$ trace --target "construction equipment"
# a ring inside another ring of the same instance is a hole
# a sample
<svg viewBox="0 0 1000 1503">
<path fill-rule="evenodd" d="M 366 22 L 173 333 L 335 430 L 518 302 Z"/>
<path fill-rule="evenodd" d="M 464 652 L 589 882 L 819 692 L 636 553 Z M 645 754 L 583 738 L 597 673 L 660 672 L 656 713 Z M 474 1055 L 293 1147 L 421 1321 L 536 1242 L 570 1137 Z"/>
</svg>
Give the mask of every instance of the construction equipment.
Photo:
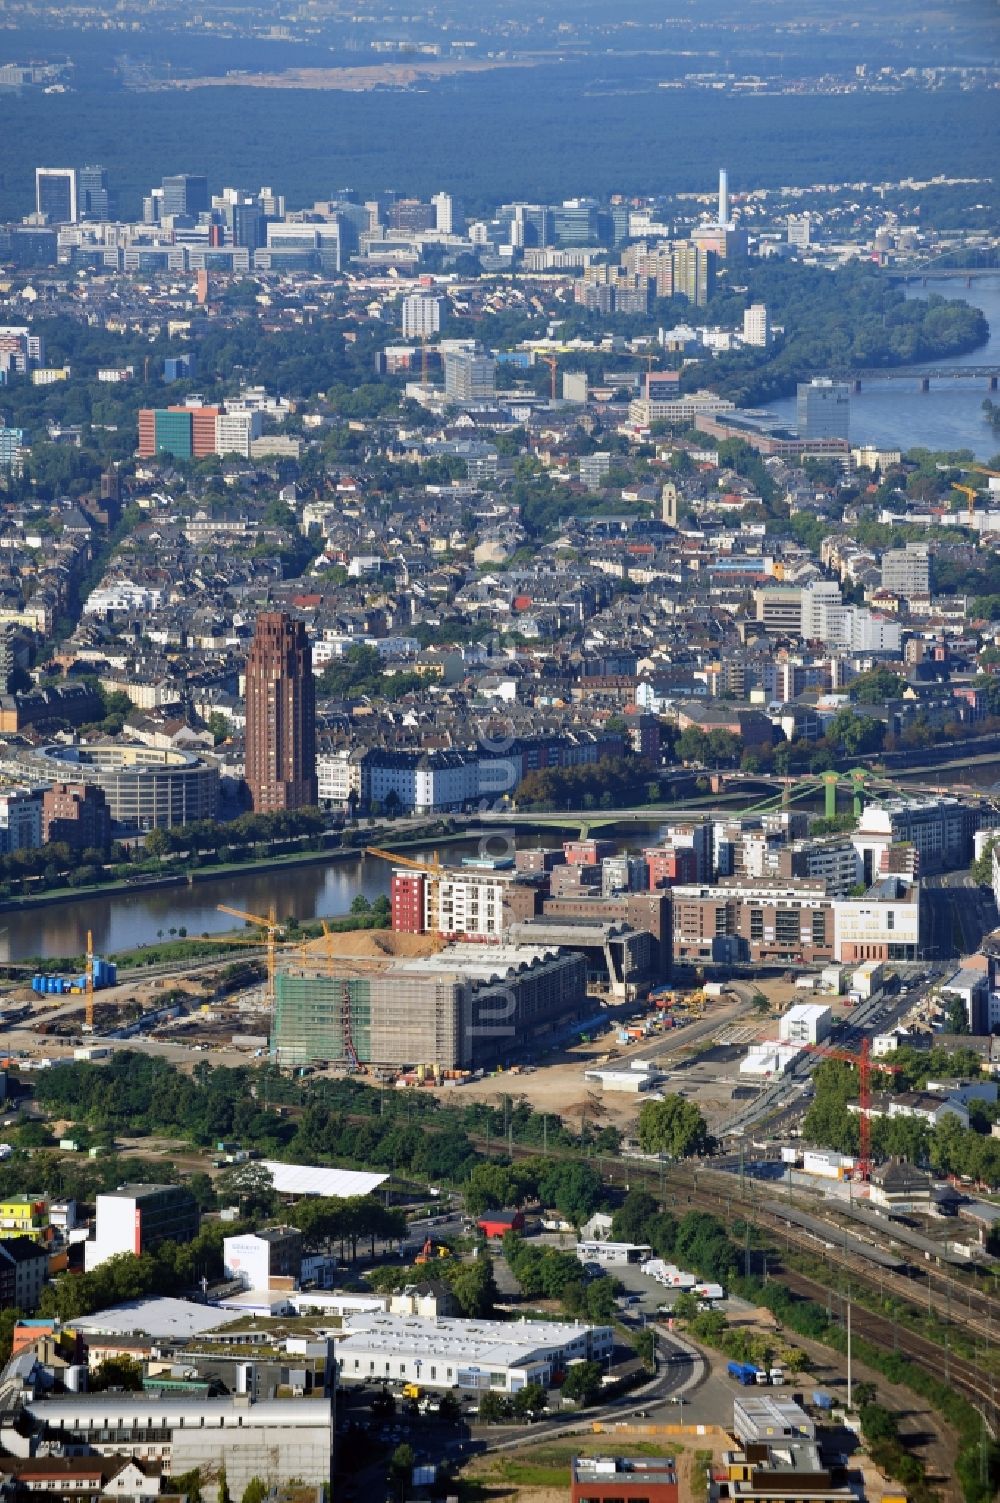
<svg viewBox="0 0 1000 1503">
<path fill-rule="evenodd" d="M 547 355 L 536 353 L 536 357 L 539 362 L 549 367 L 550 373 L 550 399 L 554 402 L 557 397 L 557 381 L 558 361 L 555 355 Z"/>
<path fill-rule="evenodd" d="M 952 488 L 967 496 L 967 526 L 974 527 L 974 514 L 975 502 L 981 493 L 974 487 L 953 481 Z"/>
<path fill-rule="evenodd" d="M 448 1259 L 451 1255 L 450 1249 L 442 1244 L 435 1244 L 429 1236 L 420 1251 L 414 1258 L 414 1265 L 424 1265 L 431 1262 L 436 1258 L 439 1260 Z"/>
<path fill-rule="evenodd" d="M 352 1001 L 350 984 L 346 979 L 342 986 L 342 1010 L 341 1014 L 343 1043 L 346 1062 L 351 1070 L 356 1071 L 360 1070 L 360 1063 L 353 1040 L 352 1029 L 351 1011 Z"/>
<path fill-rule="evenodd" d="M 86 965 L 86 992 L 85 1015 L 85 1028 L 87 1032 L 93 1032 L 94 1028 L 94 957 L 92 931 L 88 929 L 87 934 Z"/>
<path fill-rule="evenodd" d="M 859 1124 L 860 1146 L 857 1167 L 857 1178 L 864 1183 L 870 1183 L 871 1169 L 871 1079 L 872 1064 L 869 1038 L 864 1035 L 858 1052 L 823 1044 L 802 1044 L 802 1049 L 827 1059 L 839 1060 L 857 1068 L 859 1076 Z M 901 1067 L 879 1060 L 875 1066 L 877 1070 L 892 1073 L 899 1073 Z"/>
<path fill-rule="evenodd" d="M 267 917 L 251 914 L 225 905 L 217 905 L 217 910 L 266 930 L 267 974 L 267 986 L 266 997 L 268 1005 L 273 1008 L 275 996 L 276 954 L 279 934 L 283 927 L 277 924 L 275 908 L 271 907 Z"/>
<path fill-rule="evenodd" d="M 983 496 L 983 492 L 970 485 L 953 481 L 952 487 L 966 496 L 968 504 L 967 523 L 970 527 L 974 526 L 974 509 L 977 498 Z M 981 465 L 961 466 L 962 473 L 980 475 L 988 477 L 1000 477 L 1000 472 Z"/>
<path fill-rule="evenodd" d="M 402 856 L 392 851 L 376 847 L 365 847 L 365 854 L 385 860 L 394 865 L 422 872 L 427 875 L 428 911 L 427 929 L 434 935 L 440 934 L 439 893 L 441 879 L 447 869 L 440 863 L 436 851 L 431 861 Z"/>
</svg>

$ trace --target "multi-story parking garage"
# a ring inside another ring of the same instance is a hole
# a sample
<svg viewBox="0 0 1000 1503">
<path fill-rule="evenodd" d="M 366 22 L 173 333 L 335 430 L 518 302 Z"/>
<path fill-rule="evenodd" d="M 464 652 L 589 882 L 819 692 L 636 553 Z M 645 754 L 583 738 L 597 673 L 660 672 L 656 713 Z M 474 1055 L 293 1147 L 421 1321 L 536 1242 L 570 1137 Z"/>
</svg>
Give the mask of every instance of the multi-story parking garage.
<svg viewBox="0 0 1000 1503">
<path fill-rule="evenodd" d="M 19 772 L 35 782 L 84 783 L 98 787 L 104 792 L 113 822 L 121 831 L 144 831 L 184 824 L 200 819 L 215 818 L 219 803 L 219 770 L 213 763 L 185 751 L 115 743 L 106 745 L 68 746 L 53 744 L 17 753 L 16 762 Z"/>
</svg>

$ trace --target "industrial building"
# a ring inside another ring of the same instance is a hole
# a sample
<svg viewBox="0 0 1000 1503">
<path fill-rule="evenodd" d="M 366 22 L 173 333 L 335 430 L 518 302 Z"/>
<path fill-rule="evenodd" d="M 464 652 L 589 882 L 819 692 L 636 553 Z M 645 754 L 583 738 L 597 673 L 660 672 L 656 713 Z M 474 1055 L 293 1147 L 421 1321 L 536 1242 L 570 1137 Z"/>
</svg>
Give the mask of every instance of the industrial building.
<svg viewBox="0 0 1000 1503">
<path fill-rule="evenodd" d="M 299 965 L 278 972 L 271 1050 L 279 1065 L 299 1065 L 320 1060 L 391 1067 L 434 1066 L 436 1072 L 470 1070 L 491 1064 L 547 1035 L 556 1025 L 578 1013 L 586 1003 L 586 966 L 582 956 L 536 945 L 459 943 L 420 959 L 335 960 L 330 967 Z"/>
<path fill-rule="evenodd" d="M 634 929 L 626 922 L 595 921 L 580 917 L 560 917 L 546 911 L 544 916 L 510 924 L 507 933 L 512 943 L 527 945 L 552 945 L 570 949 L 585 962 L 587 984 L 621 999 L 634 999 L 659 972 L 660 948 L 652 934 L 645 930 Z"/>
<path fill-rule="evenodd" d="M 791 1397 L 753 1393 L 737 1395 L 734 1399 L 733 1430 L 738 1439 L 744 1442 L 775 1441 L 785 1437 L 815 1440 L 816 1424 Z"/>
<path fill-rule="evenodd" d="M 548 1389 L 555 1375 L 576 1359 L 603 1361 L 611 1356 L 615 1342 L 612 1327 L 552 1321 L 427 1320 L 385 1314 L 348 1317 L 347 1331 L 336 1343 L 341 1382 L 410 1381 L 426 1387 L 480 1389 L 514 1393 L 532 1381 Z"/>
<path fill-rule="evenodd" d="M 578 1457 L 573 1458 L 571 1465 L 571 1503 L 676 1503 L 679 1496 L 677 1475 L 674 1459 L 666 1457 Z"/>
<path fill-rule="evenodd" d="M 241 1495 L 252 1479 L 259 1478 L 268 1486 L 295 1479 L 314 1488 L 330 1486 L 333 1431 L 333 1403 L 315 1396 L 255 1404 L 239 1394 L 221 1398 L 197 1398 L 119 1392 L 62 1396 L 26 1403 L 19 1429 L 5 1423 L 0 1431 L 0 1440 L 12 1455 L 26 1455 L 41 1442 L 62 1447 L 64 1452 L 131 1457 L 144 1462 L 159 1462 L 167 1475 L 178 1475 L 200 1467 L 215 1475 L 223 1466 L 232 1491 Z M 30 1426 L 34 1434 L 19 1434 Z"/>
</svg>

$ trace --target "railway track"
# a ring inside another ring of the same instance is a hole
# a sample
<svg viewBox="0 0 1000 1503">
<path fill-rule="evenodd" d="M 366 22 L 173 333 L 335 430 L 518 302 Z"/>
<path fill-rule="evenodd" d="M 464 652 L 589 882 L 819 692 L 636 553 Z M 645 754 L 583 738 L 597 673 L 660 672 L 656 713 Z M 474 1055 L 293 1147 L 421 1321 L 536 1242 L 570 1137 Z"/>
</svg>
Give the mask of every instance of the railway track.
<svg viewBox="0 0 1000 1503">
<path fill-rule="evenodd" d="M 951 1355 L 929 1339 L 899 1326 L 886 1317 L 854 1304 L 852 1308 L 852 1332 L 886 1350 L 896 1350 L 938 1379 L 944 1379 L 984 1412 L 995 1434 L 1000 1417 L 1000 1387 L 972 1361 Z M 782 1268 L 780 1278 L 793 1292 L 822 1304 L 830 1291 L 823 1283 L 797 1271 Z"/>
<path fill-rule="evenodd" d="M 855 1282 L 863 1282 L 881 1295 L 891 1293 L 919 1309 L 921 1292 L 925 1294 L 932 1309 L 931 1297 L 937 1288 L 938 1314 L 942 1297 L 948 1300 L 947 1318 L 952 1324 L 964 1327 L 989 1347 L 1000 1343 L 1000 1304 L 989 1292 L 960 1283 L 930 1266 L 911 1261 L 902 1250 L 897 1255 L 908 1271 L 905 1275 L 874 1264 L 868 1268 L 831 1242 L 824 1242 L 762 1207 L 749 1195 L 739 1195 L 739 1185 L 718 1186 L 719 1176 L 713 1174 L 714 1188 L 699 1185 L 693 1172 L 681 1180 L 699 1204 L 715 1212 L 722 1210 L 730 1215 L 734 1204 L 738 1205 L 742 1214 L 755 1225 L 772 1233 L 784 1243 L 810 1253 L 821 1252 L 825 1261 L 850 1275 Z M 698 1180 L 713 1171 L 698 1170 Z M 675 1185 L 679 1176 L 671 1174 L 668 1182 Z M 830 1225 L 831 1238 L 836 1235 L 837 1227 Z M 997 1324 L 996 1337 L 991 1330 L 994 1319 Z"/>
</svg>

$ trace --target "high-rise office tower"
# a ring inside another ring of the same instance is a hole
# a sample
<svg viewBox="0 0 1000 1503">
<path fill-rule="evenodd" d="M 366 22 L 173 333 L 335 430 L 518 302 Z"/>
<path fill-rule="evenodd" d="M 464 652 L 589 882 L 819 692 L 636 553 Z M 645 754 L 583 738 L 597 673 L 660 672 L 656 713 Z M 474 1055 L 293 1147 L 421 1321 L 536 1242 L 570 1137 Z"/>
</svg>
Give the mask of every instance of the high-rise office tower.
<svg viewBox="0 0 1000 1503">
<path fill-rule="evenodd" d="M 496 380 L 496 361 L 490 356 L 481 351 L 448 351 L 445 356 L 445 391 L 446 397 L 457 402 L 489 401 L 495 394 Z"/>
<path fill-rule="evenodd" d="M 77 175 L 78 205 L 80 218 L 98 221 L 105 221 L 110 217 L 111 199 L 107 169 L 97 165 L 89 165 L 80 169 Z"/>
<path fill-rule="evenodd" d="M 432 196 L 431 203 L 435 212 L 435 228 L 437 232 L 451 235 L 460 234 L 464 228 L 464 215 L 460 202 L 449 193 L 441 192 Z"/>
<path fill-rule="evenodd" d="M 790 216 L 787 221 L 787 240 L 790 245 L 802 250 L 808 249 L 811 243 L 811 218 L 808 213 L 801 216 Z"/>
<path fill-rule="evenodd" d="M 729 209 L 728 176 L 727 170 L 723 168 L 719 173 L 718 206 L 718 221 L 721 226 L 729 225 Z"/>
<path fill-rule="evenodd" d="M 202 175 L 180 174 L 163 178 L 162 183 L 163 200 L 161 213 L 165 216 L 182 216 L 194 218 L 209 209 L 209 199 L 207 178 Z"/>
<path fill-rule="evenodd" d="M 246 777 L 255 811 L 270 812 L 316 804 L 317 800 L 315 757 L 315 688 L 310 647 L 303 624 L 282 612 L 264 612 L 257 617 L 255 635 L 246 661 Z"/>
<path fill-rule="evenodd" d="M 812 439 L 838 438 L 847 439 L 849 435 L 850 398 L 848 385 L 825 378 L 816 378 L 808 383 L 799 383 L 797 387 L 797 429 L 799 438 Z"/>
<path fill-rule="evenodd" d="M 36 186 L 36 212 L 47 217 L 50 223 L 76 223 L 79 217 L 78 208 L 77 174 L 75 169 L 44 168 L 38 167 L 35 174 Z"/>
</svg>

